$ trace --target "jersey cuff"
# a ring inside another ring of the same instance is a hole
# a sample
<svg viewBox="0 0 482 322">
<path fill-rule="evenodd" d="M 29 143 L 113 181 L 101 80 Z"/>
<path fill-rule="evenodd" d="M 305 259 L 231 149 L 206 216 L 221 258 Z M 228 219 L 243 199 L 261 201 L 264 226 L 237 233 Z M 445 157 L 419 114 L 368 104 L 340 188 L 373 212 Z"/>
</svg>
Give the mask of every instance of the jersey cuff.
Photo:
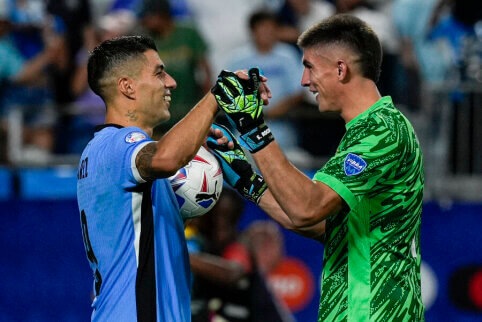
<svg viewBox="0 0 482 322">
<path fill-rule="evenodd" d="M 133 175 L 135 179 L 138 183 L 143 183 L 148 182 L 142 178 L 137 168 L 136 163 L 136 159 L 137 155 L 142 148 L 146 145 L 154 141 L 145 141 L 147 142 L 140 143 L 135 149 L 132 154 L 131 159 L 131 167 Z"/>
<path fill-rule="evenodd" d="M 358 203 L 357 199 L 351 191 L 340 181 L 336 178 L 332 176 L 325 173 L 317 173 L 313 178 L 313 180 L 322 182 L 327 185 L 332 189 L 345 200 L 345 202 L 349 205 L 350 209 L 354 209 Z"/>
</svg>

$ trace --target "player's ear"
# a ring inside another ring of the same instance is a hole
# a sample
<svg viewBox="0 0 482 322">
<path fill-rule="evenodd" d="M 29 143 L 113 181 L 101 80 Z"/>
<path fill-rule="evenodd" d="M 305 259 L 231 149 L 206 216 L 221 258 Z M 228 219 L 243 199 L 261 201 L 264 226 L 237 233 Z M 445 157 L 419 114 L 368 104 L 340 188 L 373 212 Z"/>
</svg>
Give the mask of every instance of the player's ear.
<svg viewBox="0 0 482 322">
<path fill-rule="evenodd" d="M 135 85 L 133 80 L 129 77 L 122 77 L 118 79 L 117 86 L 119 91 L 125 96 L 130 99 L 135 99 L 136 97 Z"/>
<path fill-rule="evenodd" d="M 348 67 L 345 61 L 340 59 L 340 60 L 337 61 L 337 76 L 339 80 L 340 81 L 344 83 L 348 81 L 349 77 L 348 72 L 349 72 Z"/>
</svg>

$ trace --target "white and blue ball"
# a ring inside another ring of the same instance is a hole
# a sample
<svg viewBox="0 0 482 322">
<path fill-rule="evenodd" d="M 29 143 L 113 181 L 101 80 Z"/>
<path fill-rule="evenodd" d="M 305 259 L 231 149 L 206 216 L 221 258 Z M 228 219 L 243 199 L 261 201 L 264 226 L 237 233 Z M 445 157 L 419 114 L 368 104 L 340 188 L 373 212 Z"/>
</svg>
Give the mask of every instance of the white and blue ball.
<svg viewBox="0 0 482 322">
<path fill-rule="evenodd" d="M 178 170 L 176 174 L 168 178 L 177 199 L 179 205 L 180 213 L 184 220 L 200 216 L 209 211 L 216 203 L 222 190 L 223 184 L 223 179 L 222 170 L 217 160 L 208 150 L 201 146 L 195 157 L 184 167 Z"/>
</svg>

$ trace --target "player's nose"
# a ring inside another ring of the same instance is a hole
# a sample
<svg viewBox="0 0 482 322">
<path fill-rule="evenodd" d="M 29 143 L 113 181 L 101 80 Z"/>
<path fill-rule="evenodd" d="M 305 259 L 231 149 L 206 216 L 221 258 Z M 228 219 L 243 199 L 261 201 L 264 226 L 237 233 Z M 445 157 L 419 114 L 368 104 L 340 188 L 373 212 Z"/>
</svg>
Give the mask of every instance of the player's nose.
<svg viewBox="0 0 482 322">
<path fill-rule="evenodd" d="M 167 74 L 165 83 L 165 87 L 171 89 L 175 89 L 177 86 L 177 84 L 174 78 L 168 74 Z"/>
<path fill-rule="evenodd" d="M 306 87 L 310 86 L 310 79 L 309 70 L 305 67 L 303 71 L 301 82 L 301 86 Z"/>
</svg>

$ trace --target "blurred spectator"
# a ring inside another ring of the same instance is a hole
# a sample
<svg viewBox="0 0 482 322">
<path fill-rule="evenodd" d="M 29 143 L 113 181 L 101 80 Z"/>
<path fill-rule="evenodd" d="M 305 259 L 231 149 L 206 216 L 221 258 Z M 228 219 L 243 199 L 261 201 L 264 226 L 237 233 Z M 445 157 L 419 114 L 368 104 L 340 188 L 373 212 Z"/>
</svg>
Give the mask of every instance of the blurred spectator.
<svg viewBox="0 0 482 322">
<path fill-rule="evenodd" d="M 71 102 L 74 98 L 70 85 L 75 67 L 75 57 L 77 53 L 83 45 L 85 29 L 92 23 L 91 14 L 91 8 L 89 0 L 46 0 L 46 8 L 49 14 L 53 16 L 58 25 L 62 24 L 62 31 L 65 35 L 65 52 L 62 57 L 58 57 L 57 67 L 50 70 L 51 87 L 54 91 L 54 99 L 61 111 L 66 104 Z"/>
<path fill-rule="evenodd" d="M 21 109 L 25 117 L 26 125 L 23 132 L 25 143 L 29 145 L 25 152 L 24 157 L 32 161 L 40 162 L 45 161 L 53 147 L 53 138 L 52 127 L 55 121 L 55 112 L 50 104 L 50 93 L 47 86 L 47 80 L 42 71 L 58 57 L 63 40 L 57 34 L 50 34 L 43 50 L 30 59 L 25 60 L 12 40 L 11 33 L 13 24 L 9 17 L 9 13 L 12 8 L 6 0 L 0 0 L 0 7 L 0 61 L 0 81 L 3 85 L 0 94 L 0 109 L 3 131 L 6 127 L 6 118 L 11 109 Z"/>
<path fill-rule="evenodd" d="M 13 24 L 12 37 L 14 39 L 16 46 L 22 54 L 24 58 L 28 59 L 39 53 L 43 48 L 42 32 L 46 19 L 46 12 L 44 2 L 40 0 L 10 0 L 10 19 Z"/>
<path fill-rule="evenodd" d="M 205 0 L 201 1 L 197 0 L 185 0 L 194 21 L 199 28 L 201 34 L 207 41 L 209 49 L 208 57 L 212 72 L 211 78 L 216 79 L 220 71 L 226 68 L 226 64 L 230 55 L 233 50 L 248 43 L 249 39 L 248 31 L 245 27 L 249 16 L 252 12 L 268 5 L 274 1 L 267 0 L 252 0 L 248 1 L 232 0 Z"/>
<path fill-rule="evenodd" d="M 429 35 L 431 40 L 444 39 L 449 45 L 452 60 L 455 70 L 459 72 L 459 81 L 474 81 L 477 73 L 480 73 L 480 59 L 482 59 L 480 50 L 477 46 L 477 42 L 481 43 L 480 34 L 478 40 L 475 30 L 475 26 L 477 22 L 482 23 L 482 4 L 480 1 L 464 0 L 454 1 L 446 0 L 441 0 L 431 19 L 433 27 Z M 479 61 L 478 67 L 473 68 L 473 73 L 465 69 L 472 59 Z M 444 13 L 443 7 L 447 7 L 448 11 L 445 15 Z"/>
<path fill-rule="evenodd" d="M 301 86 L 299 77 L 302 73 L 302 67 L 301 58 L 296 50 L 290 46 L 278 41 L 278 27 L 276 16 L 266 11 L 260 11 L 252 14 L 249 19 L 249 27 L 251 32 L 252 42 L 234 51 L 227 65 L 230 70 L 248 69 L 255 66 L 259 67 L 268 79 L 270 88 L 273 96 L 269 105 L 263 108 L 266 121 L 284 152 L 291 158 L 298 158 L 307 154 L 299 148 L 297 130 L 293 120 L 286 117 L 290 110 L 299 106 L 303 99 L 304 90 Z"/>
<path fill-rule="evenodd" d="M 149 34 L 154 40 L 161 58 L 165 64 L 170 75 L 180 84 L 172 93 L 172 99 L 170 109 L 171 116 L 169 120 L 156 127 L 153 134 L 158 137 L 164 133 L 185 116 L 204 94 L 209 91 L 212 85 L 210 76 L 211 72 L 206 56 L 207 46 L 204 40 L 193 26 L 176 22 L 172 18 L 167 1 L 150 0 L 146 0 L 143 5 L 140 14 L 142 20 L 142 24 L 147 30 Z"/>
<path fill-rule="evenodd" d="M 321 20 L 327 18 L 335 13 L 335 7 L 331 2 L 323 0 L 286 0 L 278 13 L 278 17 L 280 25 L 279 36 L 281 41 L 284 41 L 292 44 L 296 44 L 297 39 L 302 32 Z"/>
<path fill-rule="evenodd" d="M 105 105 L 102 99 L 92 91 L 88 85 L 87 78 L 87 65 L 89 54 L 98 44 L 105 40 L 129 34 L 135 26 L 136 20 L 134 13 L 127 10 L 117 10 L 102 16 L 95 25 L 85 30 L 84 35 L 84 45 L 77 53 L 75 60 L 75 69 L 71 84 L 71 90 L 75 98 L 72 105 L 71 115 L 65 115 L 64 124 L 69 126 L 63 129 L 75 134 L 74 138 L 70 138 L 65 144 L 64 152 L 73 153 L 80 153 L 92 136 L 94 131 L 95 126 L 103 123 L 105 115 Z"/>
<path fill-rule="evenodd" d="M 430 30 L 430 20 L 434 9 L 438 0 L 428 0 L 424 1 L 412 0 L 394 0 L 391 11 L 394 23 L 401 38 L 401 42 L 400 51 L 402 64 L 409 70 L 420 73 L 422 80 L 432 83 L 443 82 L 450 59 L 447 55 L 447 47 L 443 44 L 430 41 L 427 36 Z"/>
<path fill-rule="evenodd" d="M 219 321 L 223 319 L 234 322 L 239 321 L 291 321 L 292 317 L 280 304 L 266 285 L 262 274 L 258 268 L 256 259 L 253 255 L 252 248 L 261 245 L 251 246 L 249 236 L 244 237 L 237 231 L 237 225 L 243 211 L 243 201 L 235 191 L 225 187 L 219 200 L 213 209 L 202 217 L 195 219 L 186 229 L 186 235 L 194 280 L 192 296 L 192 307 L 193 321 Z"/>
<path fill-rule="evenodd" d="M 372 2 L 367 0 L 335 0 L 336 13 L 349 13 L 359 18 L 368 23 L 378 35 L 383 48 L 382 71 L 377 86 L 382 96 L 385 95 L 391 95 L 393 101 L 401 105 L 402 104 L 415 108 L 419 108 L 419 91 L 408 94 L 407 89 L 408 83 L 400 62 L 400 39 L 393 22 L 392 18 L 378 7 L 372 4 Z M 411 79 L 411 83 L 417 83 L 411 88 L 418 89 L 420 85 L 418 79 Z M 412 99 L 412 101 L 407 101 L 407 99 Z"/>
</svg>

